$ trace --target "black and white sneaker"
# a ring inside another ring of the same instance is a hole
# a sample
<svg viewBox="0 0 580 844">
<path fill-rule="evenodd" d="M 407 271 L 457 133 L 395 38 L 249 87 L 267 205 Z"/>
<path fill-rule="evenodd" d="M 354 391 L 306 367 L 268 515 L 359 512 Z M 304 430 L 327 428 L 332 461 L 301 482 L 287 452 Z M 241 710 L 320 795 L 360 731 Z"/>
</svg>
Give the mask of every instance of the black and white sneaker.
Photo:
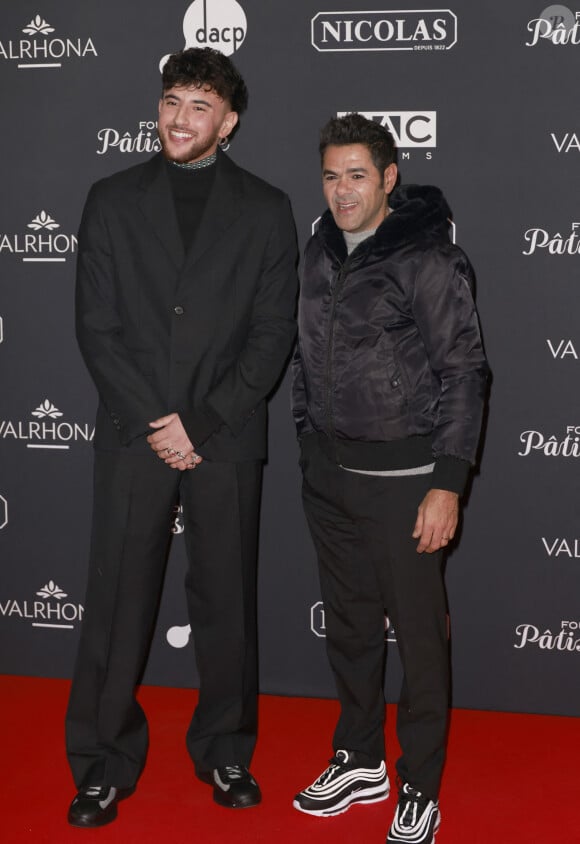
<svg viewBox="0 0 580 844">
<path fill-rule="evenodd" d="M 353 803 L 371 803 L 385 800 L 389 795 L 389 782 L 384 761 L 376 768 L 362 767 L 356 753 L 342 749 L 337 751 L 328 768 L 308 787 L 296 795 L 292 805 L 299 811 L 321 817 L 332 816 L 345 812 Z"/>
<path fill-rule="evenodd" d="M 400 789 L 398 803 L 394 818 L 386 840 L 386 844 L 400 844 L 404 842 L 408 844 L 433 844 L 441 819 L 438 802 L 433 801 L 406 783 Z"/>
</svg>

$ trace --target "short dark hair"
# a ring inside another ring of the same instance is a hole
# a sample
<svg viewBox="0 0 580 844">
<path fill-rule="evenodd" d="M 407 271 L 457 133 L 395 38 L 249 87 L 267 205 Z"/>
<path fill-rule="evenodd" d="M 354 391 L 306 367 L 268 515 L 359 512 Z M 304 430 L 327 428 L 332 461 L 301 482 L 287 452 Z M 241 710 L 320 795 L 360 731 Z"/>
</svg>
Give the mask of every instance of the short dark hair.
<svg viewBox="0 0 580 844">
<path fill-rule="evenodd" d="M 397 149 L 391 133 L 379 123 L 367 119 L 358 113 L 350 113 L 342 117 L 330 119 L 321 131 L 319 149 L 322 162 L 326 148 L 330 145 L 338 145 L 363 144 L 369 148 L 373 163 L 381 175 L 390 164 L 397 162 Z"/>
<path fill-rule="evenodd" d="M 222 53 L 209 47 L 184 49 L 170 56 L 162 69 L 162 86 L 164 92 L 174 87 L 193 86 L 212 90 L 224 100 L 229 102 L 233 111 L 242 114 L 248 106 L 248 92 L 244 80 L 229 58 Z"/>
</svg>

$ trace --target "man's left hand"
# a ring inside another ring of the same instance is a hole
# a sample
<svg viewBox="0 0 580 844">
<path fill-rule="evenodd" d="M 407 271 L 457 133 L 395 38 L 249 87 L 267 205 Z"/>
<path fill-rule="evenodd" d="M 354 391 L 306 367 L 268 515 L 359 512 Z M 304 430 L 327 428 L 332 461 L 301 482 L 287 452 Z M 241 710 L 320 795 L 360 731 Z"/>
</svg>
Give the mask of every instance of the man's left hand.
<svg viewBox="0 0 580 844">
<path fill-rule="evenodd" d="M 453 538 L 458 524 L 459 508 L 459 498 L 458 494 L 447 490 L 431 489 L 420 504 L 417 518 L 412 536 L 419 541 L 417 548 L 418 553 L 426 552 L 431 553 L 446 547 Z"/>
<path fill-rule="evenodd" d="M 194 447 L 189 438 L 177 413 L 173 413 L 150 422 L 150 427 L 159 429 L 147 437 L 147 441 L 158 457 L 171 467 L 182 471 L 194 468 L 204 459 L 195 453 Z"/>
</svg>

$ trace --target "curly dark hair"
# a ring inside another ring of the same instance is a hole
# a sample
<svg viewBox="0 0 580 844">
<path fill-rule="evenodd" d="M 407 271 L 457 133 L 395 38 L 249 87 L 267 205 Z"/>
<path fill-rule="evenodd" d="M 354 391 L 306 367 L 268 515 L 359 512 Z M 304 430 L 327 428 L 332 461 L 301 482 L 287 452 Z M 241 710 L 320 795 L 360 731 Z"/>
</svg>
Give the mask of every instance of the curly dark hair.
<svg viewBox="0 0 580 844">
<path fill-rule="evenodd" d="M 242 77 L 228 57 L 218 51 L 208 47 L 184 49 L 170 56 L 162 70 L 162 89 L 166 91 L 177 86 L 195 86 L 215 91 L 218 96 L 230 103 L 232 110 L 241 115 L 246 109 L 248 104 L 248 93 L 246 85 Z"/>
<path fill-rule="evenodd" d="M 339 145 L 362 144 L 368 147 L 374 164 L 381 175 L 389 165 L 397 162 L 397 150 L 391 133 L 379 123 L 368 119 L 357 113 L 351 113 L 339 118 L 331 118 L 321 130 L 319 148 L 321 160 L 328 145 Z"/>
</svg>

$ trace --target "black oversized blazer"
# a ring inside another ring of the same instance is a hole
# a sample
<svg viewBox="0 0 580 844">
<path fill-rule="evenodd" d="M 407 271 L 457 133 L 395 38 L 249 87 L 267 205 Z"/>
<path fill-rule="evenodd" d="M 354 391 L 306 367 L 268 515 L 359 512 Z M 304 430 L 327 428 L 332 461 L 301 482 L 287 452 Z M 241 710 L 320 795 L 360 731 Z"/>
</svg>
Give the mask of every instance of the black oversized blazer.
<svg viewBox="0 0 580 844">
<path fill-rule="evenodd" d="M 166 164 L 161 153 L 146 162 L 99 181 L 90 189 L 80 226 L 76 302 L 77 337 L 84 358 L 99 393 L 95 440 L 96 449 L 148 452 L 149 422 L 170 412 L 179 412 L 195 445 L 195 432 L 188 427 L 190 416 L 203 409 L 220 422 L 199 453 L 212 460 L 260 459 L 266 455 L 266 397 L 279 377 L 295 336 L 294 312 L 297 287 L 295 229 L 288 199 L 282 192 L 237 166 L 219 150 L 215 178 L 196 237 L 187 254 L 182 244 Z"/>
</svg>

